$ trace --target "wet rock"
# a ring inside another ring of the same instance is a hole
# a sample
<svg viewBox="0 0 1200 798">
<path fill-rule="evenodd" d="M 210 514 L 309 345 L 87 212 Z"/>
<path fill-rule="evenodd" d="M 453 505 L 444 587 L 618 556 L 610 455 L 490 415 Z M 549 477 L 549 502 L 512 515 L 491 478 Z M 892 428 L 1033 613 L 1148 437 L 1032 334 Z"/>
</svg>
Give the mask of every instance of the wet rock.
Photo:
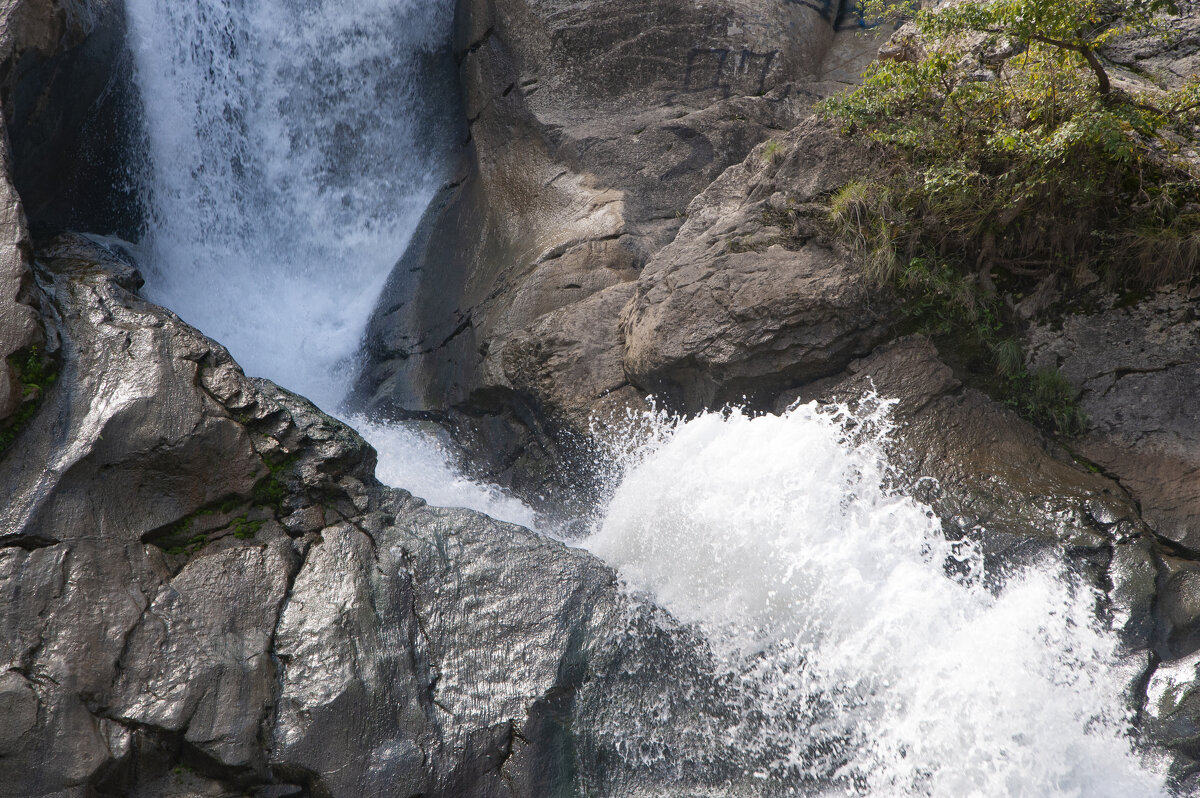
<svg viewBox="0 0 1200 798">
<path fill-rule="evenodd" d="M 13 177 L 32 225 L 71 228 L 135 238 L 144 213 L 128 166 L 141 150 L 139 98 L 132 86 L 132 59 L 126 44 L 123 0 L 24 0 L 16 3 L 19 29 L 31 44 L 7 73 L 0 89 L 14 157 Z"/>
<path fill-rule="evenodd" d="M 1190 656 L 1200 648 L 1200 563 L 1163 556 L 1159 563 L 1159 598 L 1156 610 L 1156 643 L 1159 654 L 1165 661 Z"/>
<path fill-rule="evenodd" d="M 107 712 L 124 724 L 151 727 L 181 735 L 187 743 L 230 769 L 263 767 L 261 744 L 263 709 L 273 701 L 275 670 L 271 648 L 273 632 L 298 558 L 287 538 L 258 546 L 210 547 L 191 559 L 179 574 L 160 587 L 126 641 Z M 212 601 L 219 597 L 224 599 L 220 612 L 214 612 Z"/>
<path fill-rule="evenodd" d="M 574 755 L 585 735 L 614 735 L 605 698 L 626 676 L 621 647 L 630 611 L 611 570 L 590 556 L 526 530 L 464 510 L 440 510 L 374 481 L 375 453 L 353 432 L 300 398 L 264 381 L 247 379 L 225 351 L 171 314 L 130 294 L 82 244 L 65 255 L 60 241 L 39 259 L 38 280 L 62 370 L 38 411 L 0 460 L 0 530 L 0 796 L 89 793 L 141 795 L 488 796 L 561 793 L 626 766 L 612 758 Z M 644 698 L 661 702 L 685 678 L 705 683 L 693 642 L 663 617 Z M 678 719 L 663 714 L 654 721 L 669 731 Z M 586 682 L 595 697 L 578 701 Z"/>
<path fill-rule="evenodd" d="M 1159 665 L 1146 687 L 1146 730 L 1153 740 L 1182 752 L 1193 761 L 1190 767 L 1184 762 L 1180 769 L 1195 771 L 1200 761 L 1200 690 L 1196 687 L 1200 678 L 1200 655 L 1194 654 L 1188 657 Z"/>
<path fill-rule="evenodd" d="M 1129 306 L 1120 306 L 1110 297 L 1108 306 L 1094 313 L 1069 315 L 1058 325 L 1040 325 L 1028 334 L 1031 365 L 1036 368 L 1057 368 L 1080 391 L 1079 402 L 1089 419 L 1088 430 L 1075 445 L 1077 451 L 1116 479 L 1139 501 L 1144 518 L 1158 535 L 1193 553 L 1200 552 L 1200 437 L 1195 424 L 1195 398 L 1200 389 L 1200 326 L 1192 301 L 1178 291 L 1163 291 Z"/>
<path fill-rule="evenodd" d="M 943 517 L 963 519 L 967 525 L 980 525 L 993 532 L 1087 547 L 1105 545 L 1106 541 L 1128 539 L 1144 533 L 1136 509 L 1118 484 L 1079 465 L 1064 448 L 1048 441 L 1012 411 L 976 390 L 963 388 L 927 338 L 912 336 L 897 340 L 849 366 L 849 377 L 817 383 L 785 396 L 776 404 L 780 407 L 797 397 L 856 400 L 869 391 L 897 402 L 894 413 L 897 465 L 912 476 L 936 481 L 923 489 Z"/>
</svg>

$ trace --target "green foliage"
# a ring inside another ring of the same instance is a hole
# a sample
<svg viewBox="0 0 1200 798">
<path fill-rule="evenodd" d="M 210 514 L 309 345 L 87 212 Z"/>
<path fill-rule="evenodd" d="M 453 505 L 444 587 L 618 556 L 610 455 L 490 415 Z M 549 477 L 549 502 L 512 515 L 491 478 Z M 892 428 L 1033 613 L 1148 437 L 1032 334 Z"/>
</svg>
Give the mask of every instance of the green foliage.
<svg viewBox="0 0 1200 798">
<path fill-rule="evenodd" d="M 1146 97 L 1100 90 L 1086 56 L 1119 29 L 1149 26 L 1161 2 L 1096 3 L 1091 0 L 991 0 L 915 12 L 923 48 L 909 60 L 884 60 L 872 65 L 859 88 L 821 104 L 821 112 L 849 135 L 885 150 L 891 169 L 867 185 L 854 186 L 860 203 L 832 210 L 835 222 L 861 250 L 874 277 L 886 277 L 890 248 L 899 262 L 930 252 L 956 261 L 964 271 L 974 269 L 986 285 L 994 268 L 1030 278 L 1057 272 L 1101 271 L 1114 283 L 1139 282 L 1150 285 L 1192 277 L 1200 254 L 1200 179 L 1188 153 L 1197 147 L 1196 125 L 1200 122 L 1200 83 Z M 959 34 L 973 31 L 986 34 L 968 50 Z M 1125 20 L 1117 27 L 1113 9 L 1119 5 Z M 877 13 L 897 4 L 874 4 Z"/>
<path fill-rule="evenodd" d="M 1053 370 L 1040 370 L 1030 374 L 1024 374 L 1020 376 L 1021 389 L 1014 394 L 1017 408 L 1039 425 L 1065 435 L 1076 435 L 1083 432 L 1087 424 L 1087 419 L 1076 403 L 1076 391 L 1059 371 Z"/>
<path fill-rule="evenodd" d="M 1050 370 L 1029 371 L 1010 316 L 996 296 L 981 291 L 975 282 L 943 258 L 914 258 L 895 274 L 893 285 L 902 302 L 904 331 L 923 334 L 934 339 L 945 357 L 956 364 L 973 382 L 1047 432 L 1068 436 L 1080 435 L 1087 428 L 1087 418 L 1078 405 L 1076 392 L 1059 372 Z"/>
<path fill-rule="evenodd" d="M 913 19 L 913 33 L 903 33 L 893 48 L 896 59 L 876 61 L 857 88 L 820 104 L 819 111 L 845 134 L 879 153 L 870 175 L 849 183 L 829 199 L 829 216 L 838 235 L 856 251 L 870 280 L 900 297 L 904 328 L 931 336 L 964 376 L 1048 431 L 1073 436 L 1087 426 L 1071 385 L 1056 371 L 1028 371 L 1020 344 L 1022 320 L 1012 311 L 1018 299 L 1037 290 L 1069 290 L 1097 273 L 1130 296 L 1164 283 L 1194 278 L 1200 257 L 1200 173 L 1195 154 L 1200 148 L 1200 81 L 1169 92 L 1152 87 L 1136 94 L 1114 88 L 1098 50 L 1120 32 L 1155 30 L 1165 12 L 1177 12 L 1170 0 L 979 0 L 921 9 L 908 0 L 868 0 L 863 10 L 874 19 Z"/>
<path fill-rule="evenodd" d="M 768 163 L 773 164 L 777 162 L 782 153 L 783 147 L 779 140 L 772 139 L 767 142 L 763 151 L 763 157 Z"/>
<path fill-rule="evenodd" d="M 0 456 L 12 446 L 20 432 L 25 428 L 35 415 L 45 393 L 57 380 L 57 360 L 44 354 L 39 347 L 33 346 L 9 356 L 8 361 L 23 388 L 23 398 L 21 404 L 13 415 L 6 419 L 0 419 Z"/>
<path fill-rule="evenodd" d="M 1099 48 L 1118 34 L 1134 31 L 1144 32 L 1155 28 L 1164 13 L 1179 14 L 1176 0 L 980 0 L 956 3 L 939 8 L 921 9 L 915 0 L 865 0 L 863 12 L 872 17 L 896 20 L 911 18 L 923 35 L 937 39 L 945 39 L 970 33 L 1004 37 L 1009 42 L 1025 49 L 1036 44 L 1052 47 L 1094 72 L 1097 91 L 1106 95 L 1111 89 L 1111 83 L 1106 70 L 1097 55 Z"/>
<path fill-rule="evenodd" d="M 250 539 L 254 537 L 263 525 L 263 521 L 250 521 L 247 516 L 243 515 L 234 520 L 232 527 L 234 537 L 243 540 Z"/>
<path fill-rule="evenodd" d="M 288 494 L 288 489 L 285 479 L 287 473 L 296 461 L 296 457 L 285 457 L 274 462 L 267 462 L 268 474 L 258 481 L 252 491 L 252 499 L 257 504 L 271 507 L 277 510 L 281 508 L 282 503 Z"/>
</svg>

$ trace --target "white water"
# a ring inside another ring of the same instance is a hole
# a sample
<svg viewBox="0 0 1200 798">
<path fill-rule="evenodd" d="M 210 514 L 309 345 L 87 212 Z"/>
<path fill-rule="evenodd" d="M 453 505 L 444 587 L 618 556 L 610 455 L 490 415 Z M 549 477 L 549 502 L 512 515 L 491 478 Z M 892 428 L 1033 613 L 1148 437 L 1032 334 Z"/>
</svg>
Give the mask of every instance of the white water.
<svg viewBox="0 0 1200 798">
<path fill-rule="evenodd" d="M 384 284 L 442 179 L 453 129 L 446 74 L 439 74 L 436 56 L 447 47 L 454 0 L 127 0 L 127 16 L 149 147 L 145 176 L 149 222 L 143 249 L 148 280 L 144 293 L 226 346 L 249 374 L 267 377 L 336 413 L 345 396 L 365 326 Z M 358 417 L 354 423 L 380 452 L 379 478 L 438 504 L 470 507 L 508 521 L 533 526 L 533 511 L 494 488 L 463 478 L 438 440 L 411 427 L 380 425 Z"/>
<path fill-rule="evenodd" d="M 981 560 L 971 549 L 949 544 L 928 508 L 886 489 L 888 469 L 876 434 L 849 439 L 839 419 L 808 405 L 781 416 L 708 415 L 664 430 L 634 457 L 588 547 L 616 567 L 630 589 L 647 593 L 683 623 L 697 624 L 711 642 L 718 660 L 752 708 L 730 724 L 728 746 L 762 756 L 754 775 L 772 795 L 789 783 L 825 784 L 824 795 L 923 796 L 1078 796 L 1116 798 L 1165 795 L 1163 776 L 1140 759 L 1131 746 L 1118 643 L 1096 616 L 1096 596 L 1049 561 L 1010 579 L 998 596 L 981 587 Z M 868 426 L 886 428 L 878 414 Z"/>
<path fill-rule="evenodd" d="M 349 364 L 380 291 L 442 177 L 441 154 L 448 143 L 428 102 L 428 62 L 447 42 L 453 3 L 447 0 L 127 0 L 128 22 L 138 81 L 144 101 L 149 154 L 148 295 L 228 347 L 249 374 L 268 377 L 332 410 L 343 397 Z"/>
<path fill-rule="evenodd" d="M 539 523 L 533 510 L 521 502 L 493 486 L 483 485 L 464 476 L 455 465 L 450 446 L 442 442 L 436 434 L 411 426 L 377 423 L 361 415 L 347 419 L 380 454 L 376 475 L 385 484 L 403 488 L 437 506 L 467 507 L 500 520 L 536 529 Z"/>
</svg>

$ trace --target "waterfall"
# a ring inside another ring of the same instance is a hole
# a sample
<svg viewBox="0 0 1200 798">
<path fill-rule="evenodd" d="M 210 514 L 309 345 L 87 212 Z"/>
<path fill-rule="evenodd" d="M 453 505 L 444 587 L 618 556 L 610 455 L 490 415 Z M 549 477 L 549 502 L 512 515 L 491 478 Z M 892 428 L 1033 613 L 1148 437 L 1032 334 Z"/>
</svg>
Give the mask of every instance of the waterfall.
<svg viewBox="0 0 1200 798">
<path fill-rule="evenodd" d="M 1164 776 L 1132 748 L 1127 687 L 1130 675 L 1116 637 L 1098 612 L 1099 595 L 1052 558 L 1009 576 L 998 591 L 984 584 L 982 559 L 969 543 L 950 543 L 929 507 L 886 487 L 892 480 L 882 446 L 888 432 L 885 408 L 855 420 L 853 435 L 846 431 L 847 410 L 837 413 L 813 405 L 798 406 L 783 416 L 708 414 L 684 423 L 660 421 L 651 441 L 628 457 L 627 468 L 587 547 L 616 568 L 630 590 L 649 596 L 681 621 L 701 628 L 727 680 L 740 693 L 724 744 L 752 763 L 763 795 L 796 794 L 945 797 L 1068 796 L 1128 798 L 1166 795 Z M 793 784 L 818 785 L 819 792 L 792 792 Z"/>
<path fill-rule="evenodd" d="M 148 295 L 228 347 L 249 374 L 268 377 L 332 410 L 344 396 L 345 374 L 382 287 L 443 176 L 443 163 L 453 130 L 448 43 L 453 2 L 443 0 L 127 0 L 127 16 L 138 85 L 144 100 L 149 149 L 144 180 L 150 221 L 144 243 Z"/>
<path fill-rule="evenodd" d="M 619 462 L 611 500 L 584 546 L 615 567 L 628 589 L 652 598 L 681 622 L 702 630 L 727 683 L 743 695 L 720 744 L 756 763 L 749 776 L 765 795 L 797 794 L 792 785 L 819 785 L 812 794 L 894 796 L 1163 796 L 1164 776 L 1131 745 L 1123 654 L 1092 589 L 1050 561 L 1029 566 L 996 589 L 983 583 L 981 558 L 968 544 L 948 542 L 929 508 L 888 488 L 884 416 L 862 419 L 854 437 L 833 413 L 803 405 L 782 416 L 707 415 L 685 422 L 659 421 L 658 435 Z M 148 295 L 228 347 L 250 374 L 268 377 L 334 411 L 343 397 L 350 363 L 381 288 L 444 175 L 441 164 L 452 133 L 447 45 L 453 3 L 446 0 L 130 0 L 127 11 L 149 142 L 145 183 L 149 223 L 143 243 Z M 464 505 L 528 526 L 534 518 L 524 505 L 458 475 L 436 442 L 411 430 L 357 418 L 350 420 L 380 449 L 380 478 L 438 503 Z"/>
</svg>

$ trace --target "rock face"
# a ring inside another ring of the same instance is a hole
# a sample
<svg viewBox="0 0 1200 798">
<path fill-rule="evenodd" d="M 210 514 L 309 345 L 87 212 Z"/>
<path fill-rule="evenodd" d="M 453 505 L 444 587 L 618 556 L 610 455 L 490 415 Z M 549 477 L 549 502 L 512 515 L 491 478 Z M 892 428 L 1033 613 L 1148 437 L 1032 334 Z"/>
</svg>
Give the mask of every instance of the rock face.
<svg viewBox="0 0 1200 798">
<path fill-rule="evenodd" d="M 470 132 L 455 182 L 431 208 L 412 248 L 396 269 L 367 331 L 368 364 L 358 384 L 357 401 L 371 412 L 434 414 L 447 419 L 476 453 L 487 449 L 490 475 L 513 484 L 525 495 L 555 494 L 537 472 L 570 459 L 560 452 L 586 436 L 590 416 L 639 406 L 648 386 L 629 379 L 622 366 L 620 315 L 642 270 L 681 229 L 689 203 L 728 167 L 741 161 L 756 143 L 793 127 L 820 91 L 827 61 L 840 66 L 871 49 L 869 41 L 838 35 L 838 28 L 856 27 L 856 18 L 839 4 L 718 2 L 705 4 L 643 0 L 562 4 L 540 0 L 461 0 L 456 21 L 456 51 Z"/>
<path fill-rule="evenodd" d="M 1077 451 L 1112 475 L 1139 498 L 1146 520 L 1162 535 L 1193 554 L 1200 553 L 1200 437 L 1195 424 L 1195 398 L 1200 387 L 1200 326 L 1193 301 L 1179 292 L 1169 290 L 1127 307 L 1112 307 L 1095 313 L 1066 316 L 1060 326 L 1040 326 L 1030 333 L 1032 363 L 1039 367 L 1057 367 L 1081 391 L 1080 402 L 1090 421 L 1088 431 L 1077 443 Z"/>
<path fill-rule="evenodd" d="M 4 79 L 4 111 L 13 150 L 13 179 L 31 223 L 136 238 L 143 214 L 132 184 L 130 166 L 140 124 L 139 99 L 131 84 L 132 64 L 126 46 L 123 0 L 25 0 L 13 4 L 17 19 L 13 29 L 23 43 Z"/>
<path fill-rule="evenodd" d="M 31 209 L 39 218 L 57 216 L 59 222 L 85 222 L 87 202 L 81 198 L 92 193 L 108 196 L 104 188 L 113 182 L 88 169 L 104 160 L 85 150 L 95 139 L 79 133 L 90 124 L 101 126 L 94 108 L 116 76 L 122 15 L 119 4 L 106 0 L 23 0 L 0 5 L 0 63 L 5 64 L 0 85 L 0 104 L 3 108 L 4 143 L 0 150 L 0 173 L 13 177 L 0 182 L 0 378 L 0 441 L 7 422 L 26 403 L 36 401 L 38 389 L 22 371 L 34 349 L 44 344 L 32 296 L 26 211 Z M 70 196 L 79 201 L 77 218 L 67 219 L 61 205 L 55 208 L 54 197 Z M 98 166 L 100 172 L 113 170 L 111 162 Z"/>
<path fill-rule="evenodd" d="M 594 559 L 529 532 L 465 511 L 441 510 L 374 482 L 374 452 L 353 432 L 269 383 L 247 380 L 220 346 L 117 285 L 108 269 L 115 256 L 85 238 L 60 237 L 39 259 L 39 282 L 59 375 L 16 445 L 0 463 L 0 580 L 2 640 L 0 671 L 0 795 L 183 795 L 235 789 L 274 795 L 533 795 L 514 786 L 529 780 L 567 790 L 577 776 L 574 763 L 544 770 L 570 735 L 546 727 L 544 701 L 570 701 L 591 658 L 605 656 L 623 616 L 613 574 Z"/>
</svg>

